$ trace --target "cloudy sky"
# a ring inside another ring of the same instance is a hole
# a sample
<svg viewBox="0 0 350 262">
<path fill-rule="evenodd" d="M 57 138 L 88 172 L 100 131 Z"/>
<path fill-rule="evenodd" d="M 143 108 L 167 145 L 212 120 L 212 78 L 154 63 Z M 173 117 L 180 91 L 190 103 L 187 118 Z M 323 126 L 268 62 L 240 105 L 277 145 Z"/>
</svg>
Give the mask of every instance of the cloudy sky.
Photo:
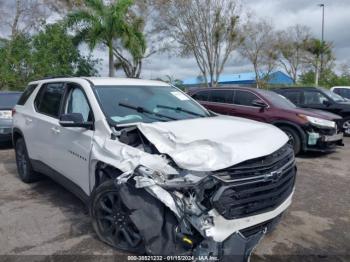
<svg viewBox="0 0 350 262">
<path fill-rule="evenodd" d="M 283 29 L 296 24 L 302 24 L 310 27 L 315 37 L 321 38 L 321 27 L 322 9 L 317 5 L 321 3 L 325 3 L 325 40 L 333 42 L 338 65 L 346 63 L 350 65 L 350 0 L 254 0 L 242 0 L 243 7 L 252 10 L 257 16 L 269 19 L 277 29 Z M 148 78 L 163 77 L 161 76 L 169 75 L 175 78 L 183 79 L 187 77 L 194 77 L 198 75 L 199 71 L 194 60 L 190 58 L 180 58 L 163 54 L 161 55 L 155 55 L 146 60 L 143 69 L 143 77 Z M 228 63 L 224 71 L 225 74 L 249 71 L 253 70 L 251 65 L 242 58 L 234 55 Z M 106 74 L 107 70 L 102 70 L 100 74 Z"/>
<path fill-rule="evenodd" d="M 334 49 L 337 60 L 337 65 L 346 64 L 350 65 L 350 0 L 240 0 L 244 9 L 253 12 L 256 16 L 270 20 L 277 30 L 282 29 L 298 24 L 306 25 L 311 28 L 312 34 L 316 37 L 321 38 L 321 29 L 322 9 L 318 5 L 322 3 L 325 4 L 325 40 L 333 42 Z M 190 77 L 195 77 L 199 75 L 199 71 L 193 58 L 183 58 L 172 55 L 164 54 L 156 54 L 147 59 L 144 63 L 142 77 L 147 79 L 161 77 L 168 75 L 174 78 L 183 79 Z M 243 58 L 237 55 L 233 55 L 226 65 L 224 74 L 239 73 L 241 72 L 252 71 L 251 65 Z M 100 66 L 100 75 L 105 77 L 108 73 L 107 54 L 106 50 L 95 50 L 94 56 L 103 60 Z M 4 11 L 8 12 L 14 4 L 15 0 L 0 0 L 0 5 Z M 123 72 L 117 72 L 117 76 L 122 76 Z M 58 17 L 51 16 L 51 22 Z M 1 29 L 0 35 L 7 35 Z M 86 53 L 88 52 L 87 48 L 84 48 Z"/>
</svg>

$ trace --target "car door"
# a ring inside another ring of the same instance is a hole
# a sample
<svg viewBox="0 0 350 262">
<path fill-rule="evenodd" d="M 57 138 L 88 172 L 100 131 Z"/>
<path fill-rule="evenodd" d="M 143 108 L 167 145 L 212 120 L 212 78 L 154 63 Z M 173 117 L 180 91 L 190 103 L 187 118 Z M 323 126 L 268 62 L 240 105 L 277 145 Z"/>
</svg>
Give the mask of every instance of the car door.
<svg viewBox="0 0 350 262">
<path fill-rule="evenodd" d="M 35 112 L 31 115 L 26 115 L 26 125 L 28 125 L 28 130 L 26 138 L 28 140 L 27 144 L 30 149 L 30 155 L 34 160 L 38 160 L 41 164 L 54 168 L 55 162 L 53 157 L 55 149 L 55 139 L 57 136 L 57 128 L 60 109 L 64 91 L 64 83 L 60 82 L 55 83 L 47 83 L 42 85 L 34 101 L 34 106 Z"/>
<path fill-rule="evenodd" d="M 90 154 L 92 146 L 92 139 L 94 134 L 94 130 L 75 127 L 61 127 L 57 121 L 56 129 L 60 131 L 56 135 L 54 145 L 57 150 L 53 151 L 55 169 L 68 178 L 87 193 L 89 193 L 89 168 Z M 81 113 L 85 122 L 93 122 L 93 113 L 92 111 L 86 95 L 82 87 L 76 84 L 68 83 L 66 87 L 65 97 L 62 104 L 61 114 L 74 113 Z"/>
<path fill-rule="evenodd" d="M 265 122 L 267 121 L 265 114 L 266 110 L 269 110 L 267 109 L 263 109 L 259 107 L 253 105 L 253 101 L 257 100 L 261 100 L 267 104 L 263 99 L 252 92 L 248 90 L 238 89 L 236 89 L 234 95 L 234 99 L 232 110 L 233 111 L 229 114 L 258 121 Z"/>
</svg>

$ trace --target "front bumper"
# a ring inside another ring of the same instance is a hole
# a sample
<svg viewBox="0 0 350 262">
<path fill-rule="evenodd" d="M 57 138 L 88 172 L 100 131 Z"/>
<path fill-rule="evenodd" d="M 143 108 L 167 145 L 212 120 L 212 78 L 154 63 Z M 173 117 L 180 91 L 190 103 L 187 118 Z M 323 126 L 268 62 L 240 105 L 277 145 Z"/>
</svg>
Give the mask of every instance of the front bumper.
<svg viewBox="0 0 350 262">
<path fill-rule="evenodd" d="M 12 140 L 12 128 L 5 127 L 1 127 L 0 125 L 0 142 L 11 142 Z"/>
<path fill-rule="evenodd" d="M 335 133 L 331 135 L 327 135 L 317 132 L 307 132 L 307 142 L 305 146 L 305 151 L 331 152 L 334 151 L 339 146 L 344 146 L 343 141 L 343 133 Z"/>
<path fill-rule="evenodd" d="M 214 257 L 214 259 L 226 262 L 233 261 L 241 262 L 247 261 L 255 247 L 265 234 L 271 231 L 279 222 L 283 212 L 291 203 L 292 193 L 286 201 L 273 211 L 269 212 L 266 216 L 257 217 L 257 216 L 247 218 L 251 221 L 251 226 L 247 227 L 248 224 L 243 225 L 242 221 L 237 223 L 242 225 L 244 228 L 231 234 L 221 242 L 217 242 L 211 238 L 207 238 L 200 243 L 193 252 L 194 257 L 209 258 L 204 260 L 211 261 L 210 257 Z M 231 225 L 227 224 L 225 227 L 229 229 Z"/>
<path fill-rule="evenodd" d="M 328 152 L 335 151 L 338 146 L 343 146 L 343 134 L 341 126 L 337 122 L 337 126 L 334 128 L 330 128 L 315 126 L 311 124 L 308 124 L 302 127 L 305 133 L 305 142 L 303 146 L 304 151 Z"/>
</svg>

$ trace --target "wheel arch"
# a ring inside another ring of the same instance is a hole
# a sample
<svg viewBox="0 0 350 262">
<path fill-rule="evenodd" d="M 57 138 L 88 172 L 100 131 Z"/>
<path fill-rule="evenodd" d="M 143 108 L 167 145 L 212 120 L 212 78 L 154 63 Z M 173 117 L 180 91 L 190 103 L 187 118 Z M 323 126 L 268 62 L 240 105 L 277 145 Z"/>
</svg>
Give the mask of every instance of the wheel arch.
<svg viewBox="0 0 350 262">
<path fill-rule="evenodd" d="M 302 145 L 302 149 L 305 150 L 307 143 L 307 137 L 305 131 L 298 125 L 290 121 L 282 120 L 284 121 L 276 121 L 272 123 L 274 125 L 279 128 L 286 127 L 292 128 L 292 129 L 296 131 L 299 135 L 301 139 Z"/>
<path fill-rule="evenodd" d="M 119 169 L 109 164 L 102 161 L 96 161 L 96 162 L 93 167 L 94 175 L 94 183 L 91 188 L 95 188 L 105 181 L 109 179 L 114 179 L 124 173 Z"/>
<path fill-rule="evenodd" d="M 19 138 L 23 138 L 24 140 L 24 136 L 22 132 L 19 128 L 15 127 L 13 128 L 12 137 L 12 143 L 14 147 L 16 143 Z"/>
</svg>

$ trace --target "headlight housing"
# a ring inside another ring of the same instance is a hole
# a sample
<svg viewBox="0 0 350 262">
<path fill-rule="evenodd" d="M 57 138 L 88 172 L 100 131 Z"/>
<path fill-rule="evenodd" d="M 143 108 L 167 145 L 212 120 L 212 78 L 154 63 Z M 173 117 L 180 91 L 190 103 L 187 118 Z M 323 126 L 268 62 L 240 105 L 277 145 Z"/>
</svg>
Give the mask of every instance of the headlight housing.
<svg viewBox="0 0 350 262">
<path fill-rule="evenodd" d="M 309 116 L 301 114 L 298 114 L 298 116 L 312 124 L 319 127 L 328 128 L 336 128 L 336 123 L 333 121 L 328 120 L 320 118 Z"/>
</svg>

